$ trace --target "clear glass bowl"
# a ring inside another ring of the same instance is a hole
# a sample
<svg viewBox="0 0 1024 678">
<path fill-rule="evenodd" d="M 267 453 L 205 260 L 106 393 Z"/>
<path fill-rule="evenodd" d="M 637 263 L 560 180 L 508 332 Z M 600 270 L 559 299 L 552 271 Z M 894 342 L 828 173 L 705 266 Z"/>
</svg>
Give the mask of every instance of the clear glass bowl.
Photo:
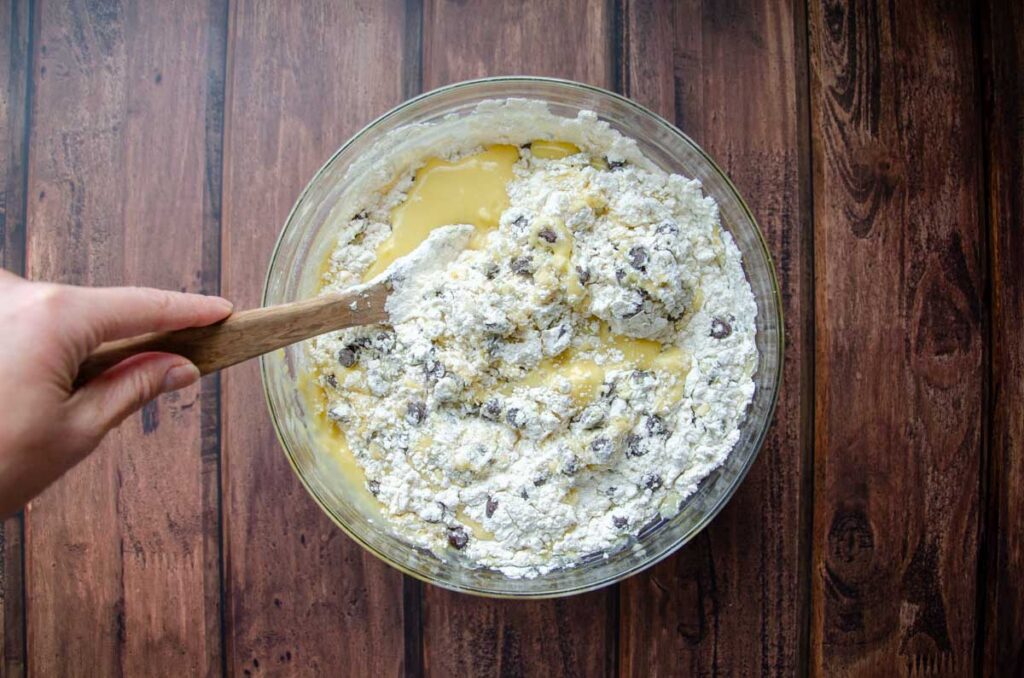
<svg viewBox="0 0 1024 678">
<path fill-rule="evenodd" d="M 621 580 L 663 559 L 691 540 L 727 503 L 753 463 L 771 421 L 780 381 L 783 355 L 782 310 L 778 285 L 767 247 L 751 213 L 731 182 L 702 149 L 667 121 L 630 100 L 598 88 L 574 82 L 531 77 L 506 77 L 463 82 L 429 92 L 402 104 L 370 124 L 341 147 L 315 175 L 294 206 L 273 252 L 262 302 L 270 306 L 315 295 L 319 281 L 320 264 L 334 244 L 339 213 L 352 208 L 351 200 L 360 182 L 375 180 L 369 166 L 383 158 L 395 158 L 395 170 L 411 160 L 409 143 L 438 124 L 471 114 L 481 101 L 520 98 L 544 101 L 554 114 L 572 118 L 581 110 L 591 110 L 626 136 L 636 140 L 642 153 L 662 169 L 700 180 L 719 206 L 723 227 L 730 231 L 743 255 L 743 264 L 758 306 L 756 342 L 760 354 L 754 399 L 742 424 L 740 439 L 724 463 L 704 480 L 675 517 L 648 526 L 626 546 L 609 554 L 595 554 L 572 568 L 557 570 L 534 579 L 512 579 L 494 570 L 469 568 L 407 544 L 390 531 L 379 513 L 367 507 L 341 476 L 336 462 L 321 450 L 318 427 L 301 386 L 308 359 L 303 343 L 263 357 L 261 364 L 266 397 L 277 435 L 296 474 L 319 505 L 351 538 L 392 566 L 423 581 L 457 591 L 498 597 L 531 598 L 562 596 L 589 591 Z"/>
</svg>

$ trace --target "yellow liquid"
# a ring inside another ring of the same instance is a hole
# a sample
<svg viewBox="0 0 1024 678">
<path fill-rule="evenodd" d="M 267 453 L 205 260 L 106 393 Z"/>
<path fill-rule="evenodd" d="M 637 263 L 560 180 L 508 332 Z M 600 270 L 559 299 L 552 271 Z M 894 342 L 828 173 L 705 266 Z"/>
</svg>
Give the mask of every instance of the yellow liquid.
<svg viewBox="0 0 1024 678">
<path fill-rule="evenodd" d="M 382 272 L 395 260 L 410 253 L 436 228 L 447 225 L 468 224 L 475 226 L 478 231 L 470 247 L 480 247 L 486 233 L 496 228 L 501 215 L 509 204 L 506 186 L 513 177 L 513 166 L 519 159 L 518 148 L 508 145 L 494 145 L 481 152 L 453 162 L 432 158 L 418 171 L 405 201 L 392 210 L 392 234 L 378 248 L 375 262 L 363 276 L 366 281 Z"/>
<path fill-rule="evenodd" d="M 682 392 L 682 383 L 691 366 L 689 356 L 679 348 L 671 347 L 663 351 L 663 345 L 654 341 L 612 335 L 607 327 L 603 325 L 599 334 L 592 339 L 596 342 L 589 350 L 599 352 L 616 350 L 622 354 L 622 359 L 599 364 L 593 360 L 577 358 L 581 349 L 571 348 L 556 356 L 542 361 L 519 380 L 500 389 L 507 395 L 519 388 L 551 387 L 564 379 L 570 383 L 570 394 L 578 405 L 585 405 L 596 398 L 605 380 L 608 371 L 624 369 L 663 370 L 677 375 L 677 383 L 670 398 L 678 399 Z"/>
<path fill-rule="evenodd" d="M 306 375 L 302 375 L 299 380 L 299 389 L 305 403 L 307 411 L 311 412 L 311 428 L 319 449 L 326 451 L 334 462 L 339 473 L 344 479 L 350 493 L 366 506 L 379 509 L 381 503 L 367 490 L 365 472 L 358 463 L 347 442 L 344 432 L 333 422 L 326 418 L 326 399 L 324 390 L 315 380 Z"/>
<path fill-rule="evenodd" d="M 571 143 L 559 141 L 541 140 L 535 140 L 530 145 L 530 150 L 535 157 L 543 159 L 558 159 L 579 153 L 580 151 L 579 147 Z"/>
</svg>

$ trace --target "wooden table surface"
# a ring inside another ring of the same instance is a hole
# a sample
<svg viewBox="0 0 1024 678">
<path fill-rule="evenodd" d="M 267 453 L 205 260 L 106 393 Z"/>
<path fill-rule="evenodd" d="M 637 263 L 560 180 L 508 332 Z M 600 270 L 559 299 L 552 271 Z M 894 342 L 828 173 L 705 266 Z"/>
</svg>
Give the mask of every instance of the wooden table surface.
<svg viewBox="0 0 1024 678">
<path fill-rule="evenodd" d="M 374 560 L 333 526 L 295 480 L 271 429 L 255 364 L 246 364 L 148 406 L 107 439 L 101 450 L 2 527 L 0 668 L 5 675 L 474 675 L 1024 675 L 1024 366 L 1024 2 L 728 0 L 650 1 L 296 0 L 7 0 L 0 11 L 0 191 L 0 244 L 4 266 L 33 278 L 95 285 L 138 284 L 223 294 L 242 307 L 257 305 L 272 244 L 299 190 L 331 153 L 363 124 L 412 95 L 453 81 L 494 74 L 541 74 L 575 79 L 619 91 L 671 119 L 722 163 L 752 207 L 771 245 L 785 297 L 787 347 L 783 391 L 769 440 L 738 494 L 708 529 L 675 556 L 617 586 L 564 600 L 522 603 L 480 600 L 421 584 Z"/>
</svg>

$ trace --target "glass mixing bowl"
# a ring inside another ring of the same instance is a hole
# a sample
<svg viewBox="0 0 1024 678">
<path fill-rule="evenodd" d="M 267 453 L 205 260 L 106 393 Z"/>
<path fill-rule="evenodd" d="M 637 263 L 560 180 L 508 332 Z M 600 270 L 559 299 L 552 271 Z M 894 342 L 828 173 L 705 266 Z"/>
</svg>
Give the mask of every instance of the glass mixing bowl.
<svg viewBox="0 0 1024 678">
<path fill-rule="evenodd" d="M 386 176 L 374 176 L 374 164 L 395 160 L 390 171 L 396 171 L 418 157 L 433 129 L 470 115 L 481 101 L 519 98 L 544 101 L 553 114 L 573 118 L 582 110 L 591 110 L 625 136 L 637 140 L 641 153 L 664 170 L 700 180 L 719 206 L 722 224 L 732 235 L 742 254 L 744 267 L 758 306 L 756 341 L 759 354 L 755 395 L 742 424 L 740 439 L 723 464 L 701 483 L 698 490 L 685 500 L 677 516 L 651 524 L 625 546 L 609 554 L 594 554 L 571 568 L 556 570 L 533 579 L 513 579 L 491 569 L 472 569 L 406 543 L 389 530 L 385 520 L 353 490 L 334 459 L 322 449 L 322 427 L 303 390 L 308 358 L 304 343 L 264 356 L 261 363 L 266 397 L 277 435 L 296 474 L 317 503 L 349 536 L 379 558 L 413 577 L 456 591 L 499 597 L 530 598 L 563 596 L 592 590 L 621 580 L 665 558 L 692 539 L 726 504 L 748 471 L 762 443 L 771 420 L 781 376 L 783 346 L 781 301 L 775 273 L 763 238 L 752 215 L 732 183 L 701 148 L 667 121 L 637 104 L 611 92 L 575 82 L 531 77 L 502 77 L 458 83 L 415 97 L 377 119 L 344 144 L 315 175 L 290 213 L 272 256 L 263 297 L 264 306 L 311 297 L 317 293 L 322 262 L 334 245 L 338 224 L 354 213 L 353 198 L 368 182 L 386 183 Z"/>
</svg>

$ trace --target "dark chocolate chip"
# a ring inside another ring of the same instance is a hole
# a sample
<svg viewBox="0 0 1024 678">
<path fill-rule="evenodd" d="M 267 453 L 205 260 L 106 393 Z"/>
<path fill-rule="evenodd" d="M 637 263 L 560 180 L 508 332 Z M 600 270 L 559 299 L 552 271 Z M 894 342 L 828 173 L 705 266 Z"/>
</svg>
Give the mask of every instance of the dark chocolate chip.
<svg viewBox="0 0 1024 678">
<path fill-rule="evenodd" d="M 628 523 L 628 519 L 626 517 L 618 516 L 613 516 L 613 524 L 617 529 L 622 529 L 626 527 Z"/>
<path fill-rule="evenodd" d="M 630 308 L 625 309 L 621 317 L 624 319 L 629 319 L 639 314 L 644 309 L 644 302 L 643 295 L 640 296 Z"/>
<path fill-rule="evenodd" d="M 642 478 L 643 485 L 648 489 L 655 491 L 663 486 L 663 481 L 660 475 L 653 473 L 646 473 Z"/>
<path fill-rule="evenodd" d="M 349 368 L 355 364 L 357 360 L 356 352 L 352 346 L 350 346 L 340 349 L 337 355 L 337 360 L 342 367 Z"/>
<path fill-rule="evenodd" d="M 500 271 L 500 267 L 496 264 L 492 262 L 488 264 L 484 270 L 485 277 L 489 280 L 493 280 L 497 276 Z"/>
<path fill-rule="evenodd" d="M 490 496 L 488 496 L 485 509 L 485 514 L 487 518 L 491 518 L 498 506 L 498 500 Z"/>
<path fill-rule="evenodd" d="M 643 370 L 633 370 L 631 373 L 631 378 L 633 382 L 638 383 L 642 382 L 653 375 L 653 373 L 649 371 Z"/>
<path fill-rule="evenodd" d="M 509 408 L 506 413 L 506 422 L 514 428 L 519 429 L 526 425 L 526 417 L 519 408 Z"/>
<path fill-rule="evenodd" d="M 428 357 L 424 364 L 424 370 L 425 374 L 429 379 L 438 380 L 442 378 L 446 375 L 446 368 L 442 362 L 433 357 Z"/>
<path fill-rule="evenodd" d="M 534 486 L 537 487 L 543 486 L 549 479 L 549 474 L 545 472 L 541 473 L 534 477 L 533 482 Z"/>
<path fill-rule="evenodd" d="M 576 266 L 576 270 L 579 282 L 582 285 L 586 285 L 590 282 L 591 278 L 591 274 L 589 269 L 580 266 Z"/>
<path fill-rule="evenodd" d="M 379 350 L 384 353 L 389 353 L 395 348 L 396 342 L 396 335 L 392 332 L 381 332 L 376 336 L 375 341 Z"/>
<path fill-rule="evenodd" d="M 359 213 L 354 217 L 357 219 L 362 219 L 364 220 L 368 218 L 368 212 L 364 210 Z"/>
<path fill-rule="evenodd" d="M 406 421 L 412 425 L 417 426 L 421 424 L 426 419 L 427 413 L 426 404 L 422 401 L 414 400 L 407 403 L 407 411 L 405 417 Z"/>
<path fill-rule="evenodd" d="M 499 419 L 501 412 L 501 403 L 496 399 L 492 399 L 485 402 L 480 409 L 480 416 L 491 421 L 496 421 Z"/>
<path fill-rule="evenodd" d="M 630 264 L 635 268 L 642 271 L 645 270 L 650 257 L 648 251 L 645 247 L 638 245 L 631 247 L 628 253 Z"/>
<path fill-rule="evenodd" d="M 668 431 L 663 418 L 658 415 L 651 415 L 646 419 L 645 424 L 647 431 L 653 435 L 663 435 Z"/>
<path fill-rule="evenodd" d="M 338 383 L 336 378 L 334 374 L 329 374 L 325 376 L 325 380 L 330 387 L 334 389 L 338 389 Z"/>
<path fill-rule="evenodd" d="M 549 243 L 554 243 L 558 240 L 558 236 L 556 232 L 551 228 L 545 227 L 538 232 L 538 236 L 542 239 Z"/>
<path fill-rule="evenodd" d="M 622 168 L 627 165 L 627 161 L 615 160 L 616 161 L 605 159 L 607 164 L 610 170 L 614 171 Z"/>
<path fill-rule="evenodd" d="M 523 500 L 525 500 L 529 499 L 529 495 L 527 490 L 528 489 L 524 488 L 520 490 L 519 495 Z"/>
<path fill-rule="evenodd" d="M 621 283 L 625 280 L 627 274 L 624 269 L 616 269 L 615 274 L 616 280 Z"/>
<path fill-rule="evenodd" d="M 679 232 L 679 227 L 675 222 L 669 221 L 665 221 L 658 226 L 655 233 L 666 235 L 677 235 Z"/>
<path fill-rule="evenodd" d="M 626 454 L 630 457 L 639 457 L 644 455 L 647 451 L 642 443 L 643 439 L 638 434 L 629 434 L 626 439 Z"/>
<path fill-rule="evenodd" d="M 511 222 L 513 226 L 519 228 L 523 228 L 529 225 L 529 219 L 523 215 L 519 215 Z"/>
<path fill-rule="evenodd" d="M 461 550 L 468 544 L 469 537 L 464 528 L 460 526 L 455 527 L 450 527 L 448 530 L 448 541 L 450 545 L 456 549 Z"/>
<path fill-rule="evenodd" d="M 570 476 L 575 475 L 579 470 L 581 466 L 581 461 L 578 456 L 573 455 L 564 465 L 561 472 L 565 475 Z"/>
<path fill-rule="evenodd" d="M 720 318 L 714 318 L 711 324 L 710 336 L 717 339 L 722 339 L 728 337 L 732 332 L 732 327 L 730 323 Z"/>
<path fill-rule="evenodd" d="M 372 495 L 377 496 L 380 490 L 380 484 L 378 480 L 372 479 L 367 481 L 368 490 L 370 491 Z"/>
<path fill-rule="evenodd" d="M 590 449 L 597 454 L 602 455 L 611 455 L 613 448 L 612 442 L 609 438 L 601 436 L 593 440 L 590 445 Z"/>
<path fill-rule="evenodd" d="M 524 256 L 512 260 L 510 267 L 513 272 L 524 277 L 529 277 L 533 275 L 532 258 L 528 256 Z"/>
</svg>

